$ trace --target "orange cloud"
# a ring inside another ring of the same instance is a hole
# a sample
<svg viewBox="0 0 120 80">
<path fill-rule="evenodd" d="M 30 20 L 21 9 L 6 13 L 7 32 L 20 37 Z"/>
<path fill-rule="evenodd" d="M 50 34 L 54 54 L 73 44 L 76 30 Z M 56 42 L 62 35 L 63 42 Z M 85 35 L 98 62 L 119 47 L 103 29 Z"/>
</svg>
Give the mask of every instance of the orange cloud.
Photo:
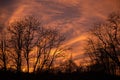
<svg viewBox="0 0 120 80">
<path fill-rule="evenodd" d="M 81 35 L 68 41 L 67 42 L 64 46 L 69 46 L 77 42 L 79 42 L 85 40 L 87 38 L 87 34 L 82 34 L 84 35 Z"/>
</svg>

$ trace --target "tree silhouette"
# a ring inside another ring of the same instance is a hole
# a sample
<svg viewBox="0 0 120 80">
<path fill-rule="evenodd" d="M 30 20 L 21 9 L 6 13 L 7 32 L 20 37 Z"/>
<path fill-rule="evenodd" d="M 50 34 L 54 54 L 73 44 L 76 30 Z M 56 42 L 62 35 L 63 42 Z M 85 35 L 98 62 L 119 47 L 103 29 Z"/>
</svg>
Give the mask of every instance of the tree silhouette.
<svg viewBox="0 0 120 80">
<path fill-rule="evenodd" d="M 7 43 L 8 43 L 8 41 L 6 37 L 6 33 L 4 29 L 0 32 L 0 61 L 1 61 L 1 63 L 0 62 L 1 66 L 3 66 L 3 68 L 6 71 L 7 70 L 7 64 L 8 64 L 8 51 L 7 51 L 8 50 L 8 46 Z M 2 63 L 2 64 L 1 63 Z"/>
<path fill-rule="evenodd" d="M 29 67 L 30 69 L 29 65 L 30 63 L 29 62 L 30 58 L 30 54 L 33 49 L 36 45 L 37 37 L 38 39 L 37 32 L 39 28 L 40 24 L 40 23 L 35 17 L 31 16 L 27 17 L 26 17 L 23 21 L 22 25 L 25 26 L 25 30 L 23 38 L 23 53 L 27 63 L 27 70 L 29 73 Z"/>
<path fill-rule="evenodd" d="M 34 67 L 34 73 L 36 69 L 39 68 L 40 72 L 41 71 L 44 69 L 49 70 L 52 66 L 56 58 L 60 57 L 60 56 L 65 49 L 62 47 L 63 41 L 64 43 L 65 38 L 64 34 L 60 33 L 57 29 L 43 28 L 39 30 L 39 37 L 40 35 L 37 45 L 37 54 L 36 58 L 37 56 Z M 39 67 L 37 67 L 38 65 Z"/>
<path fill-rule="evenodd" d="M 11 50 L 14 50 L 10 52 L 12 52 L 14 58 L 13 59 L 15 60 L 16 66 L 15 64 L 16 67 L 18 72 L 22 71 L 21 70 L 22 62 L 22 54 L 23 50 L 22 52 L 23 46 L 23 42 L 24 38 L 23 40 L 25 30 L 25 26 L 23 25 L 23 21 L 22 20 L 20 21 L 16 21 L 10 24 L 9 28 L 8 26 L 8 31 L 10 35 L 10 42 Z"/>
<path fill-rule="evenodd" d="M 92 62 L 96 61 L 98 64 L 98 61 L 101 65 L 101 62 L 104 66 L 104 67 L 107 71 L 108 72 L 110 73 L 111 72 L 111 68 L 113 67 L 115 68 L 116 64 L 119 68 L 120 66 L 120 53 L 119 55 L 120 49 L 120 45 L 119 40 L 120 42 L 120 15 L 118 14 L 116 14 L 112 13 L 108 18 L 106 22 L 104 23 L 102 23 L 94 25 L 94 28 L 90 30 L 91 36 L 93 36 L 89 38 L 87 44 L 88 42 L 87 46 L 88 45 L 87 49 L 87 53 L 89 53 L 89 55 L 93 61 Z M 113 69 L 115 70 L 117 69 Z M 114 63 L 114 66 L 113 65 Z"/>
<path fill-rule="evenodd" d="M 61 33 L 57 28 L 52 28 L 42 26 L 40 21 L 36 18 L 32 16 L 28 16 L 21 19 L 17 20 L 10 24 L 10 25 L 7 29 L 10 36 L 9 43 L 8 42 L 9 46 L 11 59 L 13 60 L 12 62 L 13 64 L 16 68 L 18 72 L 22 71 L 22 66 L 26 64 L 27 68 L 27 72 L 29 72 L 29 69 L 32 68 L 33 68 L 33 72 L 34 72 L 39 69 L 40 71 L 45 70 L 50 70 L 52 67 L 54 62 L 57 58 L 61 57 L 62 53 L 67 49 L 65 47 L 64 49 L 63 43 L 65 40 L 65 33 Z M 30 58 L 31 60 L 33 57 L 34 61 L 32 62 L 30 62 Z M 29 55 L 31 54 L 32 56 Z M 24 61 L 25 59 L 25 63 Z"/>
</svg>

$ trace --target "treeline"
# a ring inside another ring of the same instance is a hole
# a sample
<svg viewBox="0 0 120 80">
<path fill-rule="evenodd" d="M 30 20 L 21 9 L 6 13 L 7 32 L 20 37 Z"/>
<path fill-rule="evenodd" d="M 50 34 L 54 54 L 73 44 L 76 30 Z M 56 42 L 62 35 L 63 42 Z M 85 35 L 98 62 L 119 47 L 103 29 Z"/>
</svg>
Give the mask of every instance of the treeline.
<svg viewBox="0 0 120 80">
<path fill-rule="evenodd" d="M 26 68 L 25 72 L 30 72 L 31 67 L 33 69 L 32 72 L 35 72 L 39 70 L 39 71 L 52 69 L 54 65 L 55 60 L 60 57 L 64 55 L 62 53 L 68 48 L 63 48 L 63 43 L 65 40 L 65 33 L 61 33 L 58 29 L 54 28 L 50 29 L 49 27 L 44 27 L 41 23 L 37 18 L 32 16 L 28 16 L 15 21 L 7 25 L 6 27 L 2 25 L 0 25 L 1 26 L 0 39 L 0 69 L 4 70 L 5 71 L 9 69 L 11 70 L 15 70 L 17 72 L 22 72 L 24 68 Z"/>
<path fill-rule="evenodd" d="M 39 19 L 33 16 L 25 16 L 27 17 L 20 18 L 14 21 L 6 26 L 2 25 L 2 24 L 0 25 L 1 29 L 0 36 L 0 71 L 10 71 L 19 73 L 23 72 L 32 73 L 55 73 L 66 73 L 79 72 L 83 72 L 87 70 L 86 68 L 77 65 L 72 58 L 72 54 L 66 52 L 71 49 L 70 48 L 64 45 L 66 38 L 66 33 L 63 33 L 62 30 L 57 28 L 44 26 Z M 64 59 L 64 61 L 61 60 Z"/>
</svg>

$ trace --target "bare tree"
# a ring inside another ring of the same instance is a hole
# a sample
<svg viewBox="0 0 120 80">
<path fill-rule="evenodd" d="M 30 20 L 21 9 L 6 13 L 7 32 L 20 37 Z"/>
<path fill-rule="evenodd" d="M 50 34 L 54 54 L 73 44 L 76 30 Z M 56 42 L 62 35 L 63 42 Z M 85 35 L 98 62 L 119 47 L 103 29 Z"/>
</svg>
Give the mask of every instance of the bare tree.
<svg viewBox="0 0 120 80">
<path fill-rule="evenodd" d="M 34 72 L 38 67 L 41 72 L 44 68 L 45 69 L 49 70 L 53 64 L 53 62 L 54 62 L 56 58 L 60 57 L 60 56 L 65 49 L 64 49 L 62 45 L 65 39 L 65 38 L 64 34 L 60 33 L 57 29 L 43 28 L 40 30 L 39 31 L 39 35 L 40 35 L 37 45 L 37 56 L 34 67 Z"/>
<path fill-rule="evenodd" d="M 12 52 L 15 52 L 15 54 L 12 53 L 13 56 L 17 65 L 16 64 L 17 70 L 17 71 L 21 71 L 22 62 L 23 58 L 24 58 L 26 62 L 27 70 L 29 72 L 30 65 L 29 67 L 30 61 L 29 63 L 30 58 L 30 54 L 33 49 L 36 45 L 38 38 L 37 40 L 38 36 L 38 33 L 40 25 L 40 21 L 36 18 L 32 16 L 29 16 L 25 17 L 18 21 L 16 21 L 10 24 L 9 29 L 8 27 L 9 34 L 10 32 L 11 37 L 10 41 L 12 50 L 15 50 Z M 23 64 L 25 64 L 24 62 Z"/>
<path fill-rule="evenodd" d="M 4 30 L 2 30 L 0 34 L 0 59 L 2 64 L 0 65 L 4 67 L 3 68 L 6 72 L 7 68 L 8 60 L 8 54 L 7 56 L 8 50 L 7 52 L 8 48 L 7 42 L 8 44 L 8 42 L 6 38 L 6 34 Z"/>
<path fill-rule="evenodd" d="M 90 38 L 89 39 L 87 43 L 88 43 L 88 48 L 87 46 L 88 50 L 87 48 L 90 58 L 91 56 L 91 59 L 96 60 L 96 62 L 99 62 L 105 65 L 103 66 L 107 69 L 109 69 L 108 71 L 110 71 L 110 68 L 112 66 L 111 63 L 120 67 L 120 42 L 119 44 L 120 38 L 120 15 L 118 14 L 111 14 L 108 18 L 108 19 L 105 23 L 101 23 L 94 26 L 94 27 L 90 32 L 92 37 Z"/>
<path fill-rule="evenodd" d="M 38 39 L 36 38 L 38 38 L 37 31 L 39 30 L 40 22 L 39 20 L 32 16 L 28 16 L 30 17 L 26 17 L 23 21 L 24 23 L 21 24 L 25 26 L 25 30 L 23 40 L 23 46 L 24 56 L 26 60 L 27 64 L 27 70 L 29 73 L 29 69 L 30 67 L 29 66 L 30 62 L 29 64 L 30 54 L 31 52 L 36 45 L 36 43 Z"/>
<path fill-rule="evenodd" d="M 11 49 L 12 50 L 14 51 L 11 51 L 13 55 L 13 58 L 15 62 L 15 66 L 16 66 L 18 72 L 22 71 L 21 70 L 22 62 L 22 54 L 23 50 L 22 52 L 23 47 L 23 43 L 24 39 L 23 40 L 25 29 L 25 25 L 24 27 L 23 22 L 21 19 L 20 21 L 16 21 L 10 24 L 9 28 L 8 26 L 8 31 L 10 35 L 11 39 L 10 37 L 10 44 L 9 42 Z"/>
<path fill-rule="evenodd" d="M 39 68 L 40 71 L 47 69 L 46 70 L 52 69 L 51 68 L 53 64 L 56 59 L 57 58 L 61 56 L 61 53 L 65 51 L 67 49 L 63 48 L 65 46 L 62 46 L 64 41 L 65 41 L 65 34 L 60 32 L 59 30 L 55 28 L 51 29 L 47 27 L 41 26 L 41 24 L 39 20 L 34 17 L 30 16 L 29 16 L 17 21 L 16 21 L 9 25 L 8 31 L 10 34 L 10 36 L 11 54 L 16 64 L 17 71 L 21 71 L 22 63 L 25 64 L 25 63 L 21 62 L 25 59 L 27 66 L 27 71 L 29 72 L 30 67 L 33 67 L 29 65 L 31 64 L 35 65 L 33 66 L 34 72 Z M 30 57 L 31 59 L 30 53 L 31 53 L 34 52 L 32 55 L 34 56 L 34 60 L 36 60 L 32 63 L 30 63 Z"/>
</svg>

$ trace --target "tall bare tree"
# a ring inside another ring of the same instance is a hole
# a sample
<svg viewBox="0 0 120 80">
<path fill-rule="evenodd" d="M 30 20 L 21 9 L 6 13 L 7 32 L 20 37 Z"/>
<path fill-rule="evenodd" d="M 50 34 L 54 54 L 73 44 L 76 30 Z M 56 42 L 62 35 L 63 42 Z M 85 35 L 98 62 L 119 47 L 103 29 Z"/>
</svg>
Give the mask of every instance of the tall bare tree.
<svg viewBox="0 0 120 80">
<path fill-rule="evenodd" d="M 23 21 L 24 22 L 23 25 L 25 26 L 25 30 L 23 40 L 23 46 L 24 56 L 26 60 L 27 64 L 27 70 L 29 73 L 29 69 L 30 67 L 29 66 L 30 62 L 29 64 L 30 54 L 31 52 L 36 45 L 36 43 L 38 39 L 37 40 L 38 37 L 37 32 L 39 31 L 40 21 L 36 18 L 32 16 L 28 16 L 30 17 L 26 17 Z"/>
<path fill-rule="evenodd" d="M 7 52 L 8 48 L 8 44 L 7 46 L 8 41 L 6 37 L 6 32 L 5 34 L 4 28 L 0 33 L 0 60 L 2 64 L 0 65 L 4 67 L 3 68 L 6 72 L 7 68 L 8 60 L 8 54 L 7 56 L 8 50 Z"/>
<path fill-rule="evenodd" d="M 40 28 L 39 29 L 40 23 L 40 21 L 36 18 L 32 16 L 28 16 L 26 17 L 25 17 L 18 21 L 16 21 L 10 24 L 9 28 L 8 29 L 8 30 L 11 35 L 10 43 L 11 43 L 12 50 L 14 49 L 15 54 L 13 55 L 17 56 L 13 58 L 15 59 L 17 65 L 15 66 L 17 66 L 17 70 L 20 71 L 21 71 L 21 66 L 23 58 L 23 56 L 25 60 L 27 65 L 26 64 L 28 73 L 29 71 L 30 65 L 29 67 L 30 61 L 29 63 L 30 58 L 30 54 L 33 49 L 36 45 L 36 42 L 38 39 L 37 40 L 38 36 L 38 32 Z M 24 62 L 23 64 L 25 64 Z"/>
<path fill-rule="evenodd" d="M 113 67 L 113 64 L 119 66 L 120 68 L 120 42 L 119 44 L 120 38 L 120 15 L 118 14 L 112 13 L 108 18 L 106 22 L 104 23 L 99 24 L 95 25 L 93 29 L 90 32 L 92 37 L 90 39 L 89 37 L 88 44 L 88 50 L 89 50 L 88 52 L 92 59 L 98 60 L 96 61 L 102 63 L 103 63 L 106 68 L 106 69 L 110 69 L 110 67 Z"/>
<path fill-rule="evenodd" d="M 8 26 L 8 31 L 10 35 L 11 39 L 10 37 L 10 44 L 11 50 L 13 50 L 12 54 L 14 54 L 13 58 L 14 56 L 14 60 L 16 64 L 15 66 L 16 66 L 18 72 L 22 71 L 21 70 L 22 62 L 22 54 L 23 50 L 22 52 L 23 47 L 23 43 L 24 39 L 23 40 L 25 29 L 25 25 L 24 27 L 23 22 L 21 19 L 20 21 L 16 21 L 10 24 L 9 28 Z"/>
</svg>

